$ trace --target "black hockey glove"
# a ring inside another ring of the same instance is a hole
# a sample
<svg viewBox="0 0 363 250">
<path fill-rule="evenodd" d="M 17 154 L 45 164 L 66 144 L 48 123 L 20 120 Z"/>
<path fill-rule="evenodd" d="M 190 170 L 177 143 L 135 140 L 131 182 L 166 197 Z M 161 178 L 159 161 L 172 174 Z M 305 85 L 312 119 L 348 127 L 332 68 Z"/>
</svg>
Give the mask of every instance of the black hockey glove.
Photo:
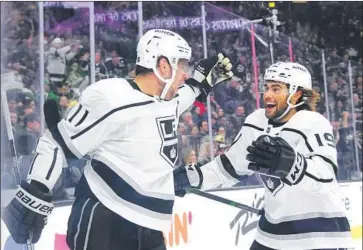
<svg viewBox="0 0 363 250">
<path fill-rule="evenodd" d="M 307 162 L 304 156 L 294 150 L 285 140 L 280 137 L 273 137 L 266 135 L 262 135 L 252 142 L 252 145 L 248 146 L 247 151 L 250 153 L 245 157 L 250 162 L 248 166 L 250 170 L 278 177 L 284 182 L 289 185 L 294 185 L 300 182 L 304 175 L 307 167 Z"/>
<path fill-rule="evenodd" d="M 185 83 L 200 88 L 201 94 L 197 99 L 204 102 L 206 98 L 214 86 L 229 79 L 233 76 L 232 68 L 232 64 L 230 62 L 229 58 L 225 57 L 223 54 L 219 53 L 218 56 L 214 56 L 201 60 L 196 66 L 193 73 L 192 77 L 186 80 Z M 216 75 L 216 79 L 212 79 L 214 74 Z"/>
<path fill-rule="evenodd" d="M 173 173 L 174 177 L 174 185 L 175 195 L 182 197 L 186 194 L 187 189 L 192 188 L 196 188 L 200 189 L 202 185 L 203 181 L 203 175 L 199 164 L 190 164 L 185 166 L 184 166 L 174 169 Z"/>
<path fill-rule="evenodd" d="M 41 233 L 47 221 L 47 216 L 50 215 L 53 209 L 53 204 L 51 203 L 52 197 L 49 195 L 42 192 L 34 185 L 23 181 L 18 189 L 14 198 L 3 211 L 2 218 L 15 242 L 19 244 L 26 244 L 28 239 L 31 239 L 31 243 L 37 243 L 41 235 Z"/>
</svg>

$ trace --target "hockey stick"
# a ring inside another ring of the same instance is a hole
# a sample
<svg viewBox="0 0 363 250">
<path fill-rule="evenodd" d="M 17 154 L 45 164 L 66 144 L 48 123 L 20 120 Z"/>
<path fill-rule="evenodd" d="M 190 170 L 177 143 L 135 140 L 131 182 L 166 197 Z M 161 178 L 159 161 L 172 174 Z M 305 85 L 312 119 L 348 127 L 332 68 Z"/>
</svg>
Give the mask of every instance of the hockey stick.
<svg viewBox="0 0 363 250">
<path fill-rule="evenodd" d="M 242 204 L 228 199 L 218 196 L 214 195 L 210 193 L 204 192 L 200 190 L 192 188 L 193 189 L 188 189 L 187 192 L 190 193 L 204 197 L 230 206 L 238 208 L 254 213 L 258 215 L 262 215 L 263 214 L 262 210 L 251 207 L 247 205 Z"/>
<path fill-rule="evenodd" d="M 4 119 L 6 127 L 9 143 L 11 154 L 13 161 L 13 168 L 15 179 L 15 181 L 19 186 L 21 181 L 20 178 L 20 172 L 18 166 L 18 160 L 15 146 L 14 141 L 14 137 L 12 129 L 9 110 L 7 97 L 5 91 L 1 91 L 1 100 L 3 109 Z"/>
<path fill-rule="evenodd" d="M 15 180 L 18 186 L 19 185 L 21 184 L 21 180 L 19 168 L 18 164 L 19 162 L 16 151 L 16 148 L 14 142 L 14 136 L 11 123 L 7 97 L 5 91 L 1 91 L 1 101 L 3 109 L 5 123 L 9 142 L 11 154 L 13 159 L 13 169 L 15 177 Z M 32 243 L 32 233 L 30 230 L 29 234 L 29 238 L 26 245 L 28 250 L 34 250 L 34 246 Z"/>
</svg>

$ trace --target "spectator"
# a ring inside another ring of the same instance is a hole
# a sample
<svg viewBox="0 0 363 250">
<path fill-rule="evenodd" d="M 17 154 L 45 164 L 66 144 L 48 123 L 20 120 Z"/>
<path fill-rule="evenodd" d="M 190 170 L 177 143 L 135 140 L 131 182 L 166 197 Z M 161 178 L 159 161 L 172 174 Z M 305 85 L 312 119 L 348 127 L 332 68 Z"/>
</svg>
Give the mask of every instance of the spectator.
<svg viewBox="0 0 363 250">
<path fill-rule="evenodd" d="M 24 127 L 22 130 L 18 130 L 16 133 L 16 139 L 15 137 L 17 153 L 21 155 L 28 155 L 32 154 L 33 150 L 35 149 L 36 143 L 40 135 L 40 121 L 39 117 L 35 114 L 34 113 L 30 113 L 24 117 Z"/>
<path fill-rule="evenodd" d="M 95 68 L 96 80 L 98 81 L 109 77 L 108 72 L 108 71 L 105 65 L 102 61 L 102 55 L 101 51 L 97 51 L 95 54 Z"/>
<path fill-rule="evenodd" d="M 124 60 L 124 58 L 120 57 L 116 51 L 112 51 L 111 56 L 111 58 L 107 59 L 106 58 L 105 64 L 107 71 L 108 71 L 110 76 L 113 77 L 126 77 L 128 74 L 127 70 L 127 66 Z"/>
<path fill-rule="evenodd" d="M 229 114 L 232 114 L 238 105 L 240 105 L 242 101 L 241 96 L 242 87 L 239 82 L 236 79 L 231 81 L 229 86 L 226 90 L 227 98 L 228 101 L 225 102 L 224 110 Z"/>
<path fill-rule="evenodd" d="M 198 124 L 199 129 L 199 133 L 201 137 L 208 136 L 209 129 L 208 126 L 208 121 L 206 120 L 201 120 Z"/>
<path fill-rule="evenodd" d="M 73 50 L 74 46 L 69 45 L 64 47 L 64 42 L 58 37 L 52 41 L 51 46 L 47 54 L 47 65 L 46 69 L 49 74 L 49 79 L 52 83 L 57 84 L 63 82 L 66 78 L 66 74 L 67 62 L 71 60 L 77 53 Z"/>
<path fill-rule="evenodd" d="M 203 165 L 211 161 L 212 157 L 211 159 L 212 154 L 210 150 L 211 146 L 209 142 L 210 141 L 204 141 L 200 146 L 198 159 L 198 163 L 202 165 Z M 217 152 L 217 143 L 212 142 L 212 148 L 214 157 L 215 156 Z"/>
<path fill-rule="evenodd" d="M 223 134 L 219 134 L 215 136 L 214 141 L 216 144 L 217 149 L 216 150 L 216 154 L 215 156 L 219 155 L 224 153 L 228 147 L 227 147 L 225 139 L 225 136 L 221 135 Z"/>
<path fill-rule="evenodd" d="M 68 114 L 69 101 L 67 96 L 63 95 L 61 97 L 60 95 L 59 102 L 59 112 L 61 117 L 66 117 L 67 112 Z"/>
<path fill-rule="evenodd" d="M 182 119 L 185 125 L 186 125 L 186 129 L 187 133 L 189 132 L 194 125 L 194 124 L 191 112 L 190 111 L 186 111 L 186 113 L 185 111 L 183 115 L 182 113 Z"/>
<path fill-rule="evenodd" d="M 4 33 L 6 36 L 5 38 L 10 40 L 17 41 L 16 44 L 18 46 L 23 43 L 24 40 L 27 40 L 35 35 L 35 29 L 33 21 L 28 17 L 19 9 L 13 9 L 8 20 L 5 23 Z"/>
<path fill-rule="evenodd" d="M 244 122 L 246 117 L 245 112 L 244 106 L 240 105 L 236 107 L 236 109 L 234 114 L 230 116 L 230 123 L 232 123 L 234 128 L 239 129 L 241 128 Z"/>
<path fill-rule="evenodd" d="M 67 76 L 66 83 L 68 85 L 72 87 L 73 88 L 77 88 L 77 90 L 80 86 L 85 80 L 85 76 L 82 75 L 81 72 L 79 65 L 77 61 L 73 61 L 70 66 L 69 72 Z"/>
<path fill-rule="evenodd" d="M 191 147 L 189 148 L 193 149 L 198 155 L 201 144 L 201 135 L 200 137 L 198 126 L 194 125 L 191 130 L 190 136 L 188 138 L 188 145 Z"/>
<path fill-rule="evenodd" d="M 197 163 L 197 160 L 196 151 L 192 150 L 194 149 L 189 148 L 185 148 L 183 151 L 183 165 L 193 164 Z"/>
<path fill-rule="evenodd" d="M 193 122 L 196 124 L 198 124 L 203 120 L 207 118 L 201 114 L 201 110 L 199 106 L 194 106 L 192 109 Z"/>
</svg>

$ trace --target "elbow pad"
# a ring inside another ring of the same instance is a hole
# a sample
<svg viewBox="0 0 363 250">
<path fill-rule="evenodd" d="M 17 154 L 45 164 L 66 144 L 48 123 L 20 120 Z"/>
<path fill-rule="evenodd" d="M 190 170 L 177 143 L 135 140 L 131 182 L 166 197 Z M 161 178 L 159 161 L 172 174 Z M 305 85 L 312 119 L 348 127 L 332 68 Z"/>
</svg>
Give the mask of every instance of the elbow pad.
<svg viewBox="0 0 363 250">
<path fill-rule="evenodd" d="M 32 163 L 29 169 L 28 179 L 32 181 L 36 181 L 44 185 L 48 190 L 52 190 L 62 171 L 62 168 L 66 166 L 67 164 L 66 158 L 61 147 L 54 139 L 51 134 L 49 130 L 46 131 L 39 139 L 37 146 L 35 150 L 35 155 Z"/>
</svg>

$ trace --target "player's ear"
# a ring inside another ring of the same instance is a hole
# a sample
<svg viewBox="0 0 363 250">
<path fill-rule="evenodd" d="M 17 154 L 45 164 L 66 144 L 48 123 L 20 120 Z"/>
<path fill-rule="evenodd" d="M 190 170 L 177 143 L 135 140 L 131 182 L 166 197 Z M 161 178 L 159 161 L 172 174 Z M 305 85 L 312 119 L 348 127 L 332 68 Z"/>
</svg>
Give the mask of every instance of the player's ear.
<svg viewBox="0 0 363 250">
<path fill-rule="evenodd" d="M 168 61 L 165 57 L 161 57 L 158 62 L 158 66 L 159 72 L 160 72 L 162 77 L 166 78 L 170 78 L 171 76 L 171 67 Z"/>
<path fill-rule="evenodd" d="M 298 90 L 292 97 L 290 102 L 293 104 L 296 104 L 300 98 L 301 98 L 303 94 L 301 90 Z"/>
</svg>

